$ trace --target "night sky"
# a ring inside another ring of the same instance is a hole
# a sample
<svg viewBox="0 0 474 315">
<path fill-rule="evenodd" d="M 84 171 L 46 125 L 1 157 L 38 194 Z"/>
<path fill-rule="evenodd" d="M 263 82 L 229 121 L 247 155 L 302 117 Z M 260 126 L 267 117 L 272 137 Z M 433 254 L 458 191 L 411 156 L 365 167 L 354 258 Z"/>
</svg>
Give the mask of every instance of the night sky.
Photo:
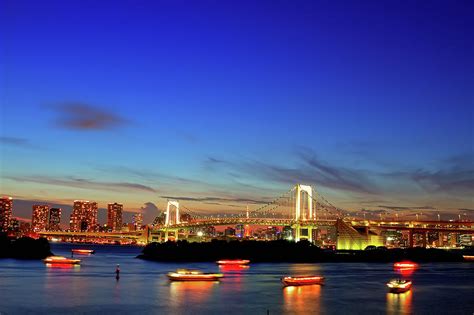
<svg viewBox="0 0 474 315">
<path fill-rule="evenodd" d="M 33 201 L 71 206 L 74 199 L 96 200 L 103 209 L 107 202 L 122 202 L 127 211 L 154 211 L 165 208 L 167 198 L 179 198 L 186 207 L 203 211 L 242 212 L 247 204 L 253 209 L 287 191 L 295 183 L 311 184 L 332 203 L 347 210 L 420 209 L 426 214 L 440 212 L 446 219 L 463 214 L 474 217 L 474 3 L 470 1 L 118 1 L 28 1 L 0 0 L 0 84 L 1 90 L 0 193 L 15 197 L 14 215 L 29 218 Z"/>
</svg>

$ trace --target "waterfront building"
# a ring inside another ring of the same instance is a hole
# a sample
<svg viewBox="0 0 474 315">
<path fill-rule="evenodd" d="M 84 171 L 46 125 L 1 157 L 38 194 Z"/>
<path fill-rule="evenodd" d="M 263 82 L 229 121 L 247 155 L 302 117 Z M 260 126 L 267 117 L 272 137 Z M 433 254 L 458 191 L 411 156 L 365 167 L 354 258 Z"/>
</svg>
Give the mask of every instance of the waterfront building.
<svg viewBox="0 0 474 315">
<path fill-rule="evenodd" d="M 31 224 L 27 222 L 24 222 L 20 221 L 19 224 L 19 231 L 21 235 L 27 235 L 31 230 Z"/>
<path fill-rule="evenodd" d="M 61 208 L 51 208 L 49 211 L 48 230 L 49 231 L 60 231 L 60 226 L 61 212 L 62 212 Z"/>
<path fill-rule="evenodd" d="M 97 223 L 98 207 L 96 202 L 92 202 L 85 200 L 74 200 L 73 210 L 70 219 L 70 230 L 74 232 L 82 231 L 91 232 L 95 232 L 97 229 Z"/>
<path fill-rule="evenodd" d="M 141 213 L 135 213 L 132 218 L 132 222 L 134 226 L 136 231 L 138 231 L 142 229 L 143 221 L 143 214 Z"/>
<path fill-rule="evenodd" d="M 224 235 L 227 236 L 235 236 L 236 232 L 236 230 L 235 229 L 231 227 L 227 227 L 224 232 Z"/>
<path fill-rule="evenodd" d="M 240 238 L 244 237 L 245 232 L 245 228 L 243 224 L 238 224 L 238 226 L 237 224 L 235 228 L 236 230 L 236 234 L 237 234 L 236 236 Z"/>
<path fill-rule="evenodd" d="M 0 198 L 0 232 L 6 232 L 8 229 L 10 225 L 10 221 L 12 216 L 13 200 L 11 197 L 4 197 Z"/>
<path fill-rule="evenodd" d="M 284 226 L 282 230 L 281 236 L 283 239 L 290 240 L 290 241 L 294 239 L 293 234 L 293 228 L 292 230 L 291 226 Z"/>
<path fill-rule="evenodd" d="M 10 221 L 10 229 L 15 232 L 18 232 L 19 231 L 20 223 L 18 219 L 16 218 L 12 218 Z"/>
<path fill-rule="evenodd" d="M 215 237 L 217 235 L 216 230 L 217 229 L 213 226 L 208 226 L 203 228 L 203 234 L 210 237 Z"/>
<path fill-rule="evenodd" d="M 49 206 L 47 205 L 33 205 L 32 208 L 32 231 L 35 232 L 45 231 L 47 227 L 48 223 Z"/>
<path fill-rule="evenodd" d="M 110 230 L 114 232 L 117 231 L 121 231 L 122 229 L 122 221 L 123 205 L 118 203 L 109 203 L 108 206 L 108 216 L 107 225 Z"/>
</svg>

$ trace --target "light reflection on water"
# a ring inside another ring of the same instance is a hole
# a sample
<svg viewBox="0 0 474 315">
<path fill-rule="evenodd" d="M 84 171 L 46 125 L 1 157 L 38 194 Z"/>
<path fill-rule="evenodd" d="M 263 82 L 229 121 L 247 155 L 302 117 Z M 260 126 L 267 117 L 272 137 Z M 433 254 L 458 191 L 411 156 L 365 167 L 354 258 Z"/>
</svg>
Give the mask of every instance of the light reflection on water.
<svg viewBox="0 0 474 315">
<path fill-rule="evenodd" d="M 267 310 L 272 314 L 333 314 L 362 313 L 379 314 L 430 313 L 433 309 L 441 313 L 457 312 L 471 314 L 474 309 L 474 300 L 465 297 L 471 296 L 474 285 L 474 265 L 467 263 L 450 263 L 422 264 L 409 276 L 413 281 L 412 293 L 388 294 L 386 284 L 391 278 L 405 277 L 394 270 L 392 264 L 332 264 L 272 264 L 254 263 L 245 268 L 233 266 L 220 267 L 213 263 L 194 263 L 186 264 L 149 262 L 133 258 L 140 252 L 140 248 L 94 246 L 96 255 L 83 256 L 81 266 L 62 268 L 46 266 L 42 261 L 20 261 L 8 259 L 0 260 L 0 313 L 15 314 L 32 313 L 55 314 L 84 313 L 189 314 L 266 314 Z M 223 272 L 225 277 L 219 282 L 169 282 L 165 273 L 179 268 L 200 269 L 206 272 Z M 314 275 L 323 275 L 326 279 L 324 287 L 319 285 L 284 288 L 280 280 L 283 276 Z M 62 244 L 53 246 L 53 252 L 58 255 L 68 256 L 71 246 Z M 120 264 L 121 270 L 120 281 L 115 279 L 115 264 Z"/>
<path fill-rule="evenodd" d="M 412 289 L 408 291 L 403 293 L 387 293 L 386 297 L 387 299 L 387 307 L 386 314 L 412 314 L 412 293 L 413 295 Z"/>
<path fill-rule="evenodd" d="M 283 290 L 284 312 L 289 313 L 301 314 L 316 313 L 318 314 L 321 313 L 321 302 L 320 304 L 321 286 L 319 285 L 310 285 L 306 286 L 292 286 L 284 287 Z"/>
</svg>

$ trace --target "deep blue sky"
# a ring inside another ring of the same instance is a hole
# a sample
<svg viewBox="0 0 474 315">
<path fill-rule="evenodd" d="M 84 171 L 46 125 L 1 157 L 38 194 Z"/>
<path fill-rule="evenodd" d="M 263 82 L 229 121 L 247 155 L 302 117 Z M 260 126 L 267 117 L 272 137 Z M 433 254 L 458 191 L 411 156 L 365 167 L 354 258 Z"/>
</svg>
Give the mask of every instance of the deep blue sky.
<svg viewBox="0 0 474 315">
<path fill-rule="evenodd" d="M 348 209 L 402 207 L 431 207 L 456 213 L 474 208 L 474 137 L 473 124 L 474 50 L 473 46 L 474 8 L 472 1 L 248 1 L 20 1 L 0 0 L 2 113 L 1 118 L 1 193 L 25 200 L 39 200 L 69 204 L 76 198 L 123 202 L 128 210 L 136 211 L 147 201 L 163 208 L 167 196 L 204 199 L 192 205 L 200 209 L 241 209 L 249 202 L 238 199 L 266 201 L 285 191 L 295 182 L 310 183 L 337 205 Z"/>
</svg>

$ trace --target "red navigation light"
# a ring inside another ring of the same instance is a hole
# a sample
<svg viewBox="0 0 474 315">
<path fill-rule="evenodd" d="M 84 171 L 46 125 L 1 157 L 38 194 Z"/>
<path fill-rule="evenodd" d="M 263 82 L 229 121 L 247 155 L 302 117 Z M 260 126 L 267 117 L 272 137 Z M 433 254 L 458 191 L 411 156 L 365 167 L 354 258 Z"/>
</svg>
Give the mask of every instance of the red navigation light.
<svg viewBox="0 0 474 315">
<path fill-rule="evenodd" d="M 241 260 L 238 259 L 234 260 L 220 260 L 216 262 L 217 264 L 222 265 L 246 265 L 250 263 L 250 261 L 248 260 Z"/>
<path fill-rule="evenodd" d="M 94 254 L 95 252 L 94 250 L 86 249 L 73 249 L 71 250 L 73 253 L 80 254 Z"/>
<path fill-rule="evenodd" d="M 417 264 L 410 261 L 401 261 L 403 262 L 398 262 L 394 263 L 394 268 L 397 269 L 411 269 L 411 270 L 416 268 L 417 266 Z"/>
<path fill-rule="evenodd" d="M 405 276 L 411 275 L 414 272 L 418 265 L 417 264 L 410 261 L 401 261 L 403 262 L 398 262 L 394 263 L 394 269 L 400 273 Z"/>
</svg>

